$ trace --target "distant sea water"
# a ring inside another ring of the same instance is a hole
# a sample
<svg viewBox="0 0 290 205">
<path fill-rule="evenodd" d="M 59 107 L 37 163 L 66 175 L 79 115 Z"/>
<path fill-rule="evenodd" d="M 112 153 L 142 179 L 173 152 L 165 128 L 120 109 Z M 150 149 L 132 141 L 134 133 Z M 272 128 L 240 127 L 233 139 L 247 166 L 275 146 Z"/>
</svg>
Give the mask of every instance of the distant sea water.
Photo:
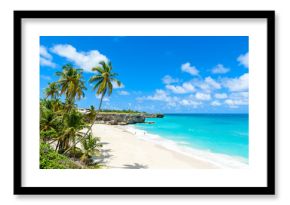
<svg viewBox="0 0 290 205">
<path fill-rule="evenodd" d="M 146 121 L 154 122 L 154 124 L 137 124 L 132 127 L 139 131 L 139 137 L 143 131 L 152 136 L 152 139 L 159 139 L 159 143 L 162 139 L 166 143 L 170 142 L 181 148 L 186 152 L 191 151 L 195 151 L 195 155 L 197 152 L 201 158 L 204 157 L 212 161 L 217 161 L 217 164 L 221 164 L 225 166 L 229 165 L 229 167 L 239 167 L 244 164 L 248 164 L 249 150 L 249 135 L 248 114 L 165 114 L 164 118 L 147 118 Z"/>
</svg>

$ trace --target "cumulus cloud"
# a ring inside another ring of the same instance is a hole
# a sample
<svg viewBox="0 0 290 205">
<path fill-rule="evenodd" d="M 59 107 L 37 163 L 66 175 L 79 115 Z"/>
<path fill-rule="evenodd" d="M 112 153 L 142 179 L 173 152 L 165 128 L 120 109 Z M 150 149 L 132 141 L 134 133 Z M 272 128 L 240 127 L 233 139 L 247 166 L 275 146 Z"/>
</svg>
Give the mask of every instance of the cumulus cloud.
<svg viewBox="0 0 290 205">
<path fill-rule="evenodd" d="M 64 57 L 69 61 L 73 62 L 74 63 L 79 67 L 83 69 L 87 72 L 92 72 L 91 69 L 99 64 L 99 62 L 103 61 L 107 62 L 108 58 L 97 50 L 91 50 L 87 52 L 79 51 L 77 51 L 77 49 L 71 45 L 67 44 L 57 44 L 59 45 L 55 45 L 51 50 L 52 52 L 62 57 Z"/>
<path fill-rule="evenodd" d="M 215 81 L 215 80 L 210 77 L 206 77 L 205 79 L 205 83 L 206 83 L 211 87 L 214 89 L 220 89 L 221 87 L 221 85 Z"/>
<path fill-rule="evenodd" d="M 166 84 L 166 88 L 176 94 L 184 94 L 186 93 L 195 92 L 195 88 L 191 83 L 187 82 L 183 83 L 181 86 L 167 85 Z"/>
<path fill-rule="evenodd" d="M 164 90 L 158 89 L 154 92 L 156 93 L 152 96 L 151 96 L 146 97 L 146 99 L 150 100 L 163 101 L 167 102 L 170 101 L 170 98 L 168 94 Z"/>
<path fill-rule="evenodd" d="M 213 102 L 212 100 L 211 105 L 215 107 L 223 105 L 217 100 L 214 101 Z"/>
<path fill-rule="evenodd" d="M 225 93 L 216 93 L 214 96 L 215 98 L 220 99 L 225 99 L 229 96 Z"/>
<path fill-rule="evenodd" d="M 230 71 L 230 69 L 225 67 L 223 66 L 225 65 L 220 64 L 216 65 L 212 70 L 212 73 L 215 74 L 224 74 Z"/>
<path fill-rule="evenodd" d="M 109 102 L 110 101 L 108 97 L 104 96 L 106 97 L 103 97 L 103 101 L 105 102 Z M 101 94 L 99 95 L 96 94 L 96 98 L 100 100 L 101 98 Z"/>
<path fill-rule="evenodd" d="M 202 102 L 198 102 L 195 96 L 196 95 L 189 95 L 183 98 L 178 97 L 176 96 L 172 96 L 167 92 L 165 90 L 157 89 L 154 94 L 149 96 L 145 96 L 137 98 L 138 101 L 148 100 L 165 102 L 167 106 L 172 107 L 178 107 L 183 106 L 195 108 L 196 108 L 203 103 Z"/>
<path fill-rule="evenodd" d="M 249 65 L 249 53 L 248 52 L 245 54 L 243 54 L 238 57 L 237 60 L 241 66 L 242 65 L 245 66 L 247 69 Z"/>
<path fill-rule="evenodd" d="M 248 90 L 249 82 L 248 83 L 249 77 L 248 73 L 246 73 L 241 76 L 237 78 L 232 78 L 224 79 L 223 82 L 224 86 L 228 88 L 231 91 L 243 91 Z"/>
<path fill-rule="evenodd" d="M 112 81 L 113 88 L 116 89 L 120 89 L 125 87 L 125 86 L 122 82 L 120 86 L 114 81 Z"/>
<path fill-rule="evenodd" d="M 240 104 L 241 105 L 247 105 L 247 103 L 241 100 L 237 100 L 227 99 L 226 101 L 225 99 L 225 104 L 229 105 L 230 108 L 238 108 Z"/>
<path fill-rule="evenodd" d="M 196 79 L 192 81 L 194 86 L 198 87 L 199 88 L 204 92 L 210 93 L 212 90 L 219 89 L 221 88 L 221 84 L 219 83 L 215 80 L 210 77 L 206 77 L 205 79 L 199 80 Z"/>
<path fill-rule="evenodd" d="M 44 58 L 48 59 L 52 59 L 52 55 L 48 53 L 48 52 L 45 46 L 41 45 L 40 48 L 40 56 L 42 56 Z"/>
<path fill-rule="evenodd" d="M 197 92 L 195 96 L 196 98 L 196 99 L 204 101 L 207 101 L 211 99 L 211 95 L 209 94 Z"/>
<path fill-rule="evenodd" d="M 119 91 L 118 94 L 121 95 L 129 95 L 131 94 L 127 91 L 121 90 L 123 91 Z"/>
<path fill-rule="evenodd" d="M 188 63 L 182 64 L 181 69 L 183 72 L 186 72 L 194 76 L 199 74 L 199 71 L 195 68 L 197 67 L 191 66 L 189 62 L 186 62 Z"/>
<path fill-rule="evenodd" d="M 52 62 L 53 57 L 51 56 L 53 55 L 49 54 L 45 46 L 41 45 L 40 48 L 40 64 L 41 66 L 45 66 L 55 68 L 56 66 L 56 64 Z"/>
<path fill-rule="evenodd" d="M 148 100 L 157 101 L 166 102 L 166 105 L 173 107 L 175 107 L 176 106 L 178 101 L 179 101 L 179 98 L 175 96 L 170 96 L 166 91 L 159 89 L 157 89 L 153 95 L 149 96 L 145 96 L 136 98 L 136 100 L 140 101 L 144 100 Z"/>
<path fill-rule="evenodd" d="M 172 78 L 170 75 L 167 75 L 162 78 L 162 82 L 165 84 L 170 84 L 175 83 L 180 81 L 177 79 Z"/>
<path fill-rule="evenodd" d="M 201 103 L 193 100 L 191 99 L 181 99 L 183 100 L 179 101 L 180 105 L 185 106 L 189 106 L 194 108 L 198 107 Z"/>
<path fill-rule="evenodd" d="M 237 108 L 241 105 L 248 105 L 248 92 L 234 92 L 229 95 L 229 99 L 225 100 L 225 104 L 229 105 L 230 108 Z"/>
</svg>

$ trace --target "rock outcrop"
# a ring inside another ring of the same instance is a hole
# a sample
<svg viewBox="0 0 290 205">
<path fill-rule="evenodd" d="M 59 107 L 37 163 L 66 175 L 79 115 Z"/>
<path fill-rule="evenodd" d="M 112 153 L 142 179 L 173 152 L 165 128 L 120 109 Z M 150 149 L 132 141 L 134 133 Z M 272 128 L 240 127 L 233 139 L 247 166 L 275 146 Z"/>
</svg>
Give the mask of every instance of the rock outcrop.
<svg viewBox="0 0 290 205">
<path fill-rule="evenodd" d="M 97 114 L 96 121 L 96 123 L 106 124 L 115 125 L 125 125 L 130 124 L 143 123 L 145 122 L 145 118 L 144 115 L 138 114 L 120 114 L 116 113 L 116 114 L 107 113 L 105 114 Z"/>
<path fill-rule="evenodd" d="M 162 114 L 158 114 L 160 113 L 156 114 L 151 114 L 145 113 L 147 114 L 143 114 L 145 118 L 162 118 L 165 116 Z"/>
</svg>

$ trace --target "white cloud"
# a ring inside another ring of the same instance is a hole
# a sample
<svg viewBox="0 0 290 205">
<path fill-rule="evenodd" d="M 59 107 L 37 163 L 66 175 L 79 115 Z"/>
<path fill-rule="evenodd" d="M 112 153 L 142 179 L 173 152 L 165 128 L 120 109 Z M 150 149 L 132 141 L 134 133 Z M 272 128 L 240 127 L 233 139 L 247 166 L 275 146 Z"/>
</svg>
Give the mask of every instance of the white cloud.
<svg viewBox="0 0 290 205">
<path fill-rule="evenodd" d="M 136 100 L 140 101 L 145 100 L 159 101 L 166 102 L 166 104 L 169 106 L 174 107 L 176 106 L 178 101 L 179 101 L 179 98 L 175 96 L 170 96 L 166 91 L 159 89 L 157 89 L 154 94 L 155 95 L 149 96 L 145 96 L 136 98 Z"/>
<path fill-rule="evenodd" d="M 130 95 L 130 93 L 126 91 L 122 90 L 123 91 L 119 91 L 118 94 L 121 95 Z"/>
<path fill-rule="evenodd" d="M 191 84 L 192 83 L 186 82 L 182 84 L 182 87 L 188 92 L 195 92 L 195 87 Z"/>
<path fill-rule="evenodd" d="M 220 89 L 221 87 L 221 85 L 215 81 L 215 80 L 210 77 L 206 77 L 208 78 L 205 78 L 205 83 L 206 83 L 212 87 L 214 89 Z"/>
<path fill-rule="evenodd" d="M 40 56 L 42 56 L 44 58 L 48 59 L 52 59 L 52 55 L 48 53 L 48 52 L 45 46 L 41 45 L 40 48 Z"/>
<path fill-rule="evenodd" d="M 235 92 L 231 93 L 229 97 L 232 98 L 236 98 L 234 99 L 241 98 L 248 99 L 249 93 L 247 92 Z"/>
<path fill-rule="evenodd" d="M 122 82 L 120 86 L 114 81 L 112 81 L 113 88 L 116 89 L 120 89 L 125 87 L 125 86 Z"/>
<path fill-rule="evenodd" d="M 248 68 L 249 64 L 249 53 L 245 53 L 247 54 L 240 55 L 237 59 L 237 60 L 239 63 L 239 64 L 244 66 Z"/>
<path fill-rule="evenodd" d="M 166 84 L 166 88 L 176 94 L 184 94 L 186 93 L 195 92 L 195 88 L 191 83 L 187 82 L 183 83 L 181 86 L 167 85 Z"/>
<path fill-rule="evenodd" d="M 212 101 L 211 104 L 213 106 L 218 107 L 216 106 L 221 106 L 221 103 L 219 101 L 215 100 L 216 101 Z"/>
<path fill-rule="evenodd" d="M 192 75 L 198 75 L 199 71 L 195 68 L 197 67 L 191 66 L 189 62 L 188 62 L 184 64 L 182 64 L 181 69 L 183 72 L 186 72 Z"/>
<path fill-rule="evenodd" d="M 108 97 L 104 96 L 106 97 L 103 97 L 103 101 L 105 102 L 109 102 L 110 101 Z M 100 95 L 96 95 L 96 98 L 100 100 L 101 98 L 101 93 Z"/>
<path fill-rule="evenodd" d="M 236 100 L 228 99 L 224 101 L 226 102 L 224 103 L 228 104 L 231 108 L 238 108 L 239 105 L 247 105 L 247 103 L 241 100 Z"/>
<path fill-rule="evenodd" d="M 87 52 L 77 51 L 76 48 L 71 45 L 67 44 L 59 44 L 54 46 L 51 50 L 54 53 L 60 56 L 64 57 L 68 60 L 74 63 L 85 71 L 88 72 L 92 72 L 91 69 L 99 64 L 99 62 L 103 61 L 107 62 L 108 58 L 97 50 L 91 50 Z"/>
<path fill-rule="evenodd" d="M 148 100 L 165 102 L 168 107 L 176 107 L 176 109 L 180 109 L 180 106 L 184 106 L 189 107 L 196 108 L 203 103 L 201 102 L 196 101 L 196 99 L 195 95 L 189 95 L 183 98 L 178 97 L 169 95 L 169 93 L 164 90 L 158 89 L 157 89 L 154 94 L 154 95 L 149 96 L 145 96 L 137 98 L 135 99 L 139 101 Z M 160 109 L 162 109 L 161 107 Z"/>
<path fill-rule="evenodd" d="M 154 92 L 156 93 L 152 96 L 145 97 L 147 98 L 145 99 L 159 101 L 164 101 L 166 102 L 170 101 L 170 97 L 169 96 L 164 90 L 158 89 Z"/>
<path fill-rule="evenodd" d="M 52 55 L 48 53 L 47 49 L 46 48 L 46 47 L 41 45 L 40 48 L 40 64 L 41 66 L 45 66 L 55 68 L 56 66 L 56 64 L 52 62 Z"/>
<path fill-rule="evenodd" d="M 178 94 L 182 94 L 186 93 L 185 89 L 181 86 L 167 85 L 166 84 L 166 88 L 174 93 Z"/>
<path fill-rule="evenodd" d="M 184 99 L 180 101 L 179 100 L 180 105 L 186 106 L 190 106 L 195 108 L 199 106 L 201 103 L 199 102 L 193 101 L 195 100 L 188 99 Z"/>
<path fill-rule="evenodd" d="M 164 84 L 170 84 L 175 83 L 180 81 L 177 79 L 172 78 L 170 75 L 167 75 L 163 77 L 162 80 Z"/>
<path fill-rule="evenodd" d="M 229 107 L 234 108 L 236 108 L 241 105 L 248 105 L 248 92 L 235 92 L 230 94 L 229 99 L 225 100 L 225 104 L 229 105 Z"/>
<path fill-rule="evenodd" d="M 199 80 L 195 79 L 192 81 L 193 85 L 199 88 L 204 92 L 211 93 L 212 90 L 219 89 L 221 88 L 221 84 L 219 83 L 215 80 L 210 77 L 207 77 L 204 79 Z"/>
<path fill-rule="evenodd" d="M 196 99 L 204 101 L 207 101 L 211 99 L 211 98 L 210 94 L 202 93 L 198 92 L 197 94 L 196 92 L 196 96 L 195 94 Z"/>
<path fill-rule="evenodd" d="M 56 64 L 51 61 L 51 60 L 43 58 L 44 57 L 40 57 L 40 64 L 41 66 L 45 66 L 55 68 L 56 66 Z"/>
<path fill-rule="evenodd" d="M 225 65 L 220 64 L 216 65 L 212 70 L 212 73 L 217 74 L 224 74 L 230 71 L 230 69 L 225 67 L 223 66 Z"/>
<path fill-rule="evenodd" d="M 248 73 L 246 73 L 244 74 L 238 78 L 232 78 L 224 79 L 223 82 L 224 86 L 228 88 L 231 91 L 243 91 L 248 90 L 248 86 L 249 86 L 248 80 L 249 78 Z"/>
<path fill-rule="evenodd" d="M 217 93 L 213 96 L 215 96 L 215 98 L 220 99 L 224 99 L 228 97 L 229 96 L 225 93 Z"/>
</svg>

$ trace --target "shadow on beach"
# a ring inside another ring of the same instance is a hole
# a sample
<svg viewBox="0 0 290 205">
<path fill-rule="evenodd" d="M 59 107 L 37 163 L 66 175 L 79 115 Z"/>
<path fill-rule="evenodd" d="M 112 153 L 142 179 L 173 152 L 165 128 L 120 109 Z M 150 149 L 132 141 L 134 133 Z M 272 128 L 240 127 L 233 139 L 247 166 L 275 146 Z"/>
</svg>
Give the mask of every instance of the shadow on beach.
<svg viewBox="0 0 290 205">
<path fill-rule="evenodd" d="M 135 164 L 130 165 L 132 164 L 124 164 L 124 167 L 122 168 L 129 169 L 146 169 L 149 167 L 147 165 L 143 165 L 138 163 L 133 163 Z"/>
</svg>

